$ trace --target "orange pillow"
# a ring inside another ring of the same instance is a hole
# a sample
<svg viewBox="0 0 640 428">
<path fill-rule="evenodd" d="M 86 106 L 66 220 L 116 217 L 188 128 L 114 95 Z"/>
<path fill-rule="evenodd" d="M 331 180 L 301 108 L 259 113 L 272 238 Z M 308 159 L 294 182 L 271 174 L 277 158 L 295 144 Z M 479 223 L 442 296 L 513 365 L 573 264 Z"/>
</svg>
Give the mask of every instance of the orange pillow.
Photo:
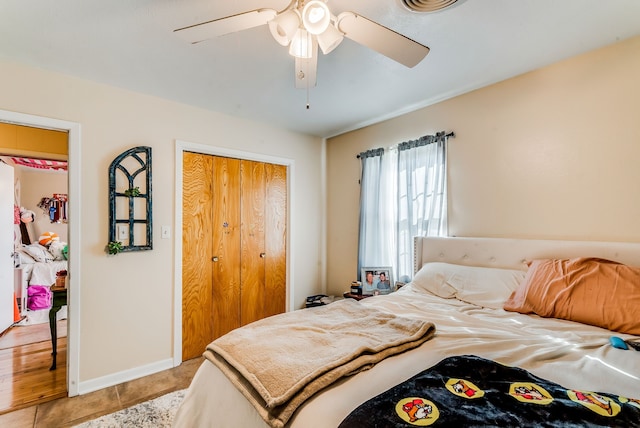
<svg viewBox="0 0 640 428">
<path fill-rule="evenodd" d="M 577 258 L 575 259 L 555 259 L 535 260 L 529 263 L 529 268 L 524 280 L 505 302 L 503 309 L 527 314 L 534 313 L 540 316 L 564 319 L 602 327 L 617 332 L 640 335 L 640 268 L 633 267 L 607 260 L 595 258 Z"/>
</svg>

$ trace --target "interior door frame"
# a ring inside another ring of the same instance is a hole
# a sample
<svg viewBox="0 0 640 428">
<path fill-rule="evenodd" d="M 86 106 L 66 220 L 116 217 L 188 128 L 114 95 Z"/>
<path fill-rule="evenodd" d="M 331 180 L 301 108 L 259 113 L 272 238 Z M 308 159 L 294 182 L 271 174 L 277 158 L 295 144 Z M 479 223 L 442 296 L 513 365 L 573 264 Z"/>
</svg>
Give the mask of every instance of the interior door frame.
<svg viewBox="0 0 640 428">
<path fill-rule="evenodd" d="M 0 230 L 3 236 L 0 243 L 1 247 L 0 252 L 2 255 L 0 262 L 0 300 L 3 306 L 0 310 L 1 317 L 0 322 L 0 335 L 6 330 L 10 329 L 15 321 L 14 316 L 14 307 L 16 300 L 14 277 L 15 271 L 13 259 L 7 255 L 13 253 L 15 239 L 11 239 L 14 235 L 13 217 L 15 188 L 15 171 L 13 167 L 3 162 L 0 162 L 0 189 L 7 189 L 6 194 L 1 190 L 2 196 L 0 211 Z"/>
<path fill-rule="evenodd" d="M 69 260 L 67 286 L 69 290 L 67 350 L 67 393 L 69 397 L 79 395 L 80 327 L 79 323 L 80 307 L 80 277 L 81 255 L 80 247 L 81 201 L 81 127 L 80 123 L 73 122 L 21 113 L 4 110 L 0 110 L 0 122 L 68 132 L 68 184 L 69 204 L 68 208 L 69 218 L 68 228 Z"/>
<path fill-rule="evenodd" d="M 295 253 L 293 241 L 294 229 L 294 219 L 292 213 L 292 209 L 294 198 L 294 183 L 293 178 L 295 170 L 295 161 L 292 159 L 202 144 L 175 140 L 175 175 L 174 256 L 174 338 L 173 365 L 177 368 L 182 362 L 182 227 L 183 213 L 182 209 L 183 197 L 182 191 L 183 183 L 183 155 L 185 151 L 209 155 L 255 161 L 287 166 L 287 225 L 286 244 L 287 248 L 286 259 L 286 304 L 287 311 L 293 310 L 296 299 L 293 283 L 293 261 Z"/>
</svg>

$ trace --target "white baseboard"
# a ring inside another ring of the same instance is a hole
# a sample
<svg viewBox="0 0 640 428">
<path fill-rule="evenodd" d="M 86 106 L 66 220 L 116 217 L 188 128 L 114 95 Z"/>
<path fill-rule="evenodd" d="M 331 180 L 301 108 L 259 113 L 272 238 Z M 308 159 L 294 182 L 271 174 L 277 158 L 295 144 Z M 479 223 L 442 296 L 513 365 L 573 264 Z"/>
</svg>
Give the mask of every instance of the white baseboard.
<svg viewBox="0 0 640 428">
<path fill-rule="evenodd" d="M 171 358 L 113 374 L 85 381 L 79 383 L 78 392 L 81 395 L 85 394 L 133 380 L 146 376 L 157 373 L 164 370 L 170 369 L 174 367 L 172 358 Z"/>
</svg>

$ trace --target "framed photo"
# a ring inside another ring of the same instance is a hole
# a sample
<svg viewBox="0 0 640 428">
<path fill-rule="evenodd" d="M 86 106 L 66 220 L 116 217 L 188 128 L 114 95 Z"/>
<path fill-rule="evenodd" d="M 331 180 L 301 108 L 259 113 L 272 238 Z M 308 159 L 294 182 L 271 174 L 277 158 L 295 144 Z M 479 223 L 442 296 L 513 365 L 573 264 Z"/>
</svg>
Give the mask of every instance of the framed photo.
<svg viewBox="0 0 640 428">
<path fill-rule="evenodd" d="M 392 267 L 362 267 L 361 270 L 362 295 L 369 295 L 388 294 L 394 291 L 392 284 L 394 284 L 392 274 Z"/>
</svg>

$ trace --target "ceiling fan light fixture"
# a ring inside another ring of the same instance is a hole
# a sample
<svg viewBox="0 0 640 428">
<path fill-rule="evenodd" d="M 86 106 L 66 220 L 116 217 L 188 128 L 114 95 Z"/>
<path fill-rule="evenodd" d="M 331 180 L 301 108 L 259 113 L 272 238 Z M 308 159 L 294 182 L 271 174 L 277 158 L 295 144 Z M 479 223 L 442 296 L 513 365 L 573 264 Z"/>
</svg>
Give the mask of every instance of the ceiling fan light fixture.
<svg viewBox="0 0 640 428">
<path fill-rule="evenodd" d="M 317 0 L 312 0 L 305 5 L 302 11 L 302 21 L 305 28 L 309 33 L 317 35 L 322 33 L 330 26 L 331 14 L 327 5 L 323 1 Z"/>
<path fill-rule="evenodd" d="M 377 52 L 409 68 L 416 66 L 429 52 L 429 47 L 391 29 L 351 11 L 344 11 L 337 16 L 332 14 L 326 4 L 327 0 L 290 0 L 289 5 L 279 13 L 274 9 L 257 9 L 192 25 L 174 30 L 184 36 L 186 40 L 193 44 L 215 37 L 261 26 L 267 24 L 275 40 L 283 46 L 288 46 L 289 54 L 295 57 L 296 83 L 296 88 L 308 88 L 315 86 L 318 54 L 320 48 L 325 55 L 333 51 L 345 38 Z M 431 6 L 442 9 L 446 5 L 463 3 L 467 0 L 396 0 L 408 3 L 425 5 L 430 2 L 436 2 Z"/>
<path fill-rule="evenodd" d="M 312 36 L 307 30 L 303 28 L 299 28 L 296 32 L 290 45 L 289 50 L 289 54 L 295 57 L 300 58 L 311 58 L 313 49 L 312 48 Z"/>
<path fill-rule="evenodd" d="M 334 26 L 330 24 L 325 31 L 317 36 L 318 43 L 323 53 L 323 54 L 327 55 L 332 51 L 343 41 L 344 35 Z"/>
<path fill-rule="evenodd" d="M 294 9 L 289 10 L 276 16 L 275 18 L 268 22 L 269 29 L 274 39 L 283 46 L 288 46 L 294 37 L 296 32 L 300 25 L 300 17 L 298 11 Z"/>
</svg>

